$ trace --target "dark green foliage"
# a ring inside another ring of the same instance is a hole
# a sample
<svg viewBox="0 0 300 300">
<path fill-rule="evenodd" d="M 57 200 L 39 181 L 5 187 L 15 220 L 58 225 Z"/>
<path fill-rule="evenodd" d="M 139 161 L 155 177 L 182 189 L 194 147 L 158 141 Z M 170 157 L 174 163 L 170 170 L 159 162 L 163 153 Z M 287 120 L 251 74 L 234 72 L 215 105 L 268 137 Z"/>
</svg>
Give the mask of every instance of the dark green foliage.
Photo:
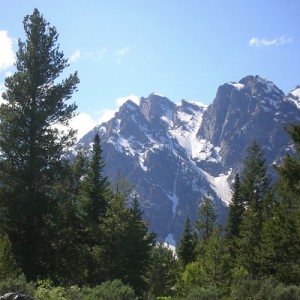
<svg viewBox="0 0 300 300">
<path fill-rule="evenodd" d="M 76 108 L 75 104 L 66 104 L 65 100 L 69 100 L 79 81 L 76 73 L 68 77 L 59 84 L 58 77 L 68 65 L 57 45 L 58 35 L 55 28 L 50 26 L 36 8 L 32 15 L 24 17 L 24 27 L 27 40 L 23 42 L 19 41 L 19 49 L 17 53 L 16 72 L 5 80 L 6 92 L 2 94 L 5 101 L 0 108 L 0 148 L 1 152 L 0 163 L 0 179 L 1 183 L 0 198 L 1 211 L 5 214 L 1 226 L 11 240 L 16 258 L 28 278 L 32 279 L 38 276 L 49 276 L 53 270 L 51 264 L 54 236 L 49 225 L 54 222 L 58 203 L 53 187 L 64 177 L 64 165 L 62 156 L 75 141 L 73 130 L 67 128 L 62 132 L 60 125 L 67 125 Z"/>
<path fill-rule="evenodd" d="M 282 284 L 278 285 L 272 294 L 272 298 L 269 299 L 276 300 L 299 300 L 300 298 L 300 287 L 295 285 L 286 286 Z"/>
<path fill-rule="evenodd" d="M 146 290 L 145 275 L 149 267 L 152 248 L 154 247 L 155 241 L 155 233 L 148 233 L 148 224 L 142 220 L 142 215 L 143 213 L 139 207 L 137 196 L 136 195 L 128 212 L 129 212 L 127 223 L 126 226 L 126 231 L 123 246 L 123 250 L 125 253 L 125 257 L 123 262 L 126 275 L 124 279 L 124 283 L 128 284 L 133 287 L 137 294 L 141 294 L 141 292 Z"/>
<path fill-rule="evenodd" d="M 203 246 L 203 250 L 202 254 L 197 257 L 196 261 L 193 262 L 187 265 L 182 275 L 182 279 L 179 283 L 179 289 L 183 294 L 187 294 L 190 289 L 199 286 L 199 287 L 208 288 L 214 286 L 222 288 L 228 286 L 229 269 L 228 264 L 228 258 L 229 260 L 227 249 L 223 239 L 219 228 L 216 228 Z"/>
<path fill-rule="evenodd" d="M 86 289 L 84 292 L 84 299 L 87 300 L 132 300 L 136 299 L 133 289 L 125 285 L 120 281 L 122 280 L 115 280 L 111 281 L 105 282 L 98 286 L 92 289 Z"/>
<path fill-rule="evenodd" d="M 299 149 L 300 131 L 300 124 L 291 126 L 288 130 L 294 142 L 297 152 L 295 158 L 287 155 L 284 160 L 282 165 L 276 168 L 279 175 L 279 179 L 276 186 L 277 196 L 277 201 L 276 206 L 272 209 L 272 213 L 265 223 L 262 234 L 262 250 L 260 254 L 262 263 L 264 270 L 267 274 L 274 274 L 278 280 L 288 284 L 293 283 L 298 284 L 300 281 L 300 188 L 300 153 Z"/>
<path fill-rule="evenodd" d="M 21 270 L 18 266 L 13 253 L 12 246 L 11 242 L 8 237 L 7 234 L 3 234 L 0 238 L 0 280 L 9 278 L 13 279 L 18 277 L 19 274 L 20 276 Z"/>
<path fill-rule="evenodd" d="M 127 185 L 119 182 L 117 190 L 109 201 L 106 213 L 100 225 L 103 246 L 99 258 L 100 267 L 98 276 L 103 276 L 107 280 L 121 279 L 124 283 L 133 287 L 137 294 L 139 294 L 146 289 L 145 276 L 150 263 L 151 249 L 154 247 L 155 235 L 148 232 L 148 224 L 142 220 L 142 211 L 140 210 L 136 197 L 130 209 L 126 207 L 130 190 Z"/>
<path fill-rule="evenodd" d="M 178 259 L 181 265 L 184 267 L 189 263 L 195 260 L 196 256 L 196 249 L 195 251 L 197 241 L 197 237 L 192 227 L 189 217 L 187 217 L 184 226 L 183 232 L 181 236 L 178 244 L 177 251 Z"/>
<path fill-rule="evenodd" d="M 177 265 L 177 260 L 175 259 L 173 251 L 162 244 L 158 244 L 152 249 L 151 256 L 151 263 L 147 273 L 147 277 L 148 291 L 152 294 L 156 296 L 167 296 L 173 294 L 172 288 L 175 286 L 176 279 Z"/>
<path fill-rule="evenodd" d="M 195 224 L 196 231 L 199 239 L 205 242 L 211 235 L 213 231 L 216 219 L 216 214 L 213 207 L 212 200 L 212 199 L 208 197 L 204 197 L 198 211 L 198 218 Z"/>
<path fill-rule="evenodd" d="M 243 214 L 245 210 L 244 204 L 241 195 L 241 191 L 239 175 L 237 174 L 236 173 L 233 189 L 233 194 L 232 199 L 229 205 L 229 211 L 227 219 L 226 230 L 226 237 L 230 240 L 235 239 L 233 238 L 239 237 L 240 227 L 243 215 Z"/>
<path fill-rule="evenodd" d="M 260 271 L 260 266 L 258 254 L 260 250 L 261 236 L 262 231 L 264 202 L 265 202 L 266 198 L 270 196 L 270 180 L 265 163 L 264 155 L 258 144 L 254 141 L 248 148 L 248 151 L 244 161 L 244 167 L 242 175 L 240 190 L 241 190 L 241 197 L 245 206 L 245 211 L 242 217 L 242 221 L 240 225 L 240 231 L 239 238 L 237 242 L 238 250 L 238 255 L 237 259 L 240 265 L 244 266 L 250 274 L 257 276 L 261 270 Z"/>
<path fill-rule="evenodd" d="M 270 278 L 256 279 L 246 278 L 240 281 L 234 286 L 232 288 L 231 296 L 235 299 L 253 299 L 260 300 L 264 299 L 269 300 L 295 300 L 299 299 L 300 295 L 300 288 L 294 285 L 286 286 L 273 278 L 269 277 Z"/>
<path fill-rule="evenodd" d="M 25 294 L 29 296 L 33 296 L 34 291 L 35 287 L 33 283 L 28 283 L 24 275 L 21 275 L 15 278 L 4 278 L 0 280 L 0 295 L 4 295 L 6 293 L 12 292 L 12 291 L 16 293 Z"/>
<path fill-rule="evenodd" d="M 212 287 L 206 288 L 200 287 L 196 287 L 190 291 L 184 299 L 189 300 L 216 300 L 221 299 L 224 293 L 220 288 L 213 286 Z"/>
<path fill-rule="evenodd" d="M 269 192 L 271 180 L 269 175 L 267 173 L 266 162 L 265 164 L 264 154 L 259 145 L 256 141 L 253 141 L 248 147 L 246 156 L 244 160 L 244 166 L 241 179 L 241 195 L 247 209 L 249 207 L 258 212 L 261 210 L 264 197 Z"/>
<path fill-rule="evenodd" d="M 106 210 L 108 205 L 107 200 L 107 195 L 109 191 L 109 185 L 107 177 L 103 176 L 103 171 L 105 164 L 102 154 L 102 150 L 101 145 L 100 138 L 98 134 L 96 134 L 93 141 L 92 156 L 91 160 L 89 163 L 88 171 L 83 184 L 84 186 L 83 195 L 84 193 L 83 208 L 86 213 L 86 217 L 90 222 L 96 226 L 98 225 L 100 217 L 105 215 Z"/>
</svg>

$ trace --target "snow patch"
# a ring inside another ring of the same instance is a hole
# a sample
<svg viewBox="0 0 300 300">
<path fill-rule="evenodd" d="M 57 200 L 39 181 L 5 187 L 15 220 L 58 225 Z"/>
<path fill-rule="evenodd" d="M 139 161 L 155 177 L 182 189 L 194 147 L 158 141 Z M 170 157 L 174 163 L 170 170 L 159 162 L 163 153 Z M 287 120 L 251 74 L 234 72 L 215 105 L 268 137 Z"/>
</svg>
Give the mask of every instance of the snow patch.
<svg viewBox="0 0 300 300">
<path fill-rule="evenodd" d="M 159 96 L 160 97 L 164 97 L 162 98 L 166 97 L 156 92 L 155 92 L 153 93 L 152 94 L 152 95 Z"/>
<path fill-rule="evenodd" d="M 218 177 L 214 177 L 202 170 L 203 173 L 206 178 L 210 183 L 211 187 L 221 199 L 224 203 L 225 202 L 228 206 L 230 202 L 232 197 L 232 193 L 230 189 L 230 187 L 227 181 L 228 178 L 231 173 L 231 169 L 226 173 L 228 174 L 219 174 L 219 176 Z"/>
<path fill-rule="evenodd" d="M 240 90 L 244 88 L 246 86 L 244 84 L 240 83 L 230 82 L 229 84 L 233 86 L 235 89 Z"/>
<path fill-rule="evenodd" d="M 291 95 L 293 95 L 289 97 L 288 100 L 294 103 L 299 110 L 300 108 L 300 87 L 297 87 L 297 88 L 293 90 L 290 94 Z"/>
<path fill-rule="evenodd" d="M 177 195 L 176 196 L 177 183 L 177 179 L 179 171 L 179 167 L 178 166 L 175 176 L 173 186 L 173 190 L 172 194 L 167 193 L 168 198 L 172 201 L 173 204 L 172 207 L 173 219 L 175 216 L 176 212 L 179 201 L 179 199 Z"/>
<path fill-rule="evenodd" d="M 179 125 L 175 128 L 170 129 L 170 133 L 172 137 L 176 140 L 182 148 L 184 148 L 188 155 L 196 156 L 193 154 L 197 152 L 197 146 L 199 141 L 197 137 L 197 133 L 202 122 L 203 111 L 195 111 L 189 114 L 189 113 L 182 111 L 178 111 L 177 114 L 178 123 Z"/>
<path fill-rule="evenodd" d="M 290 93 L 295 97 L 300 98 L 300 87 L 298 88 L 297 88 Z"/>
<path fill-rule="evenodd" d="M 169 233 L 167 237 L 165 238 L 164 245 L 171 249 L 175 254 L 176 248 L 176 242 L 175 242 L 173 234 Z"/>
<path fill-rule="evenodd" d="M 140 154 L 139 157 L 139 162 L 142 169 L 146 172 L 148 171 L 148 169 L 146 165 L 145 164 L 145 160 L 146 154 Z"/>
</svg>

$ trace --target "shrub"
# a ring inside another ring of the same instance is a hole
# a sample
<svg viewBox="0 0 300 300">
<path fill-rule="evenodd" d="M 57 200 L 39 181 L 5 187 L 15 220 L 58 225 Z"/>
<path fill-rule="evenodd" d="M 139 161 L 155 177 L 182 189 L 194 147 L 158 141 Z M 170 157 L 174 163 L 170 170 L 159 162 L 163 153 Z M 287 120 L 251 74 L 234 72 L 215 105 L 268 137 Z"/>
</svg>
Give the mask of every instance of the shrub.
<svg viewBox="0 0 300 300">
<path fill-rule="evenodd" d="M 0 294 L 3 295 L 9 292 L 13 292 L 21 294 L 25 294 L 29 296 L 32 296 L 34 291 L 34 285 L 31 283 L 27 283 L 26 280 L 25 276 L 23 274 L 16 278 L 9 278 L 0 281 Z"/>
<path fill-rule="evenodd" d="M 221 299 L 221 298 L 223 294 L 222 290 L 220 288 L 212 286 L 213 287 L 206 288 L 200 287 L 192 289 L 187 295 L 185 299 L 188 300 L 216 300 Z"/>
<path fill-rule="evenodd" d="M 109 281 L 105 282 L 98 286 L 92 289 L 85 289 L 83 292 L 84 296 L 84 300 L 135 300 L 136 298 L 134 292 L 134 290 L 130 287 L 125 285 L 119 280 L 112 280 L 114 281 Z"/>
<path fill-rule="evenodd" d="M 38 280 L 36 289 L 34 293 L 34 297 L 40 300 L 67 300 L 66 293 L 65 289 L 62 287 L 54 287 L 50 281 L 48 280 Z"/>
<path fill-rule="evenodd" d="M 293 285 L 287 286 L 283 286 L 285 285 L 281 284 L 277 286 L 272 295 L 272 299 L 277 300 L 296 300 L 300 299 L 300 287 Z"/>
</svg>

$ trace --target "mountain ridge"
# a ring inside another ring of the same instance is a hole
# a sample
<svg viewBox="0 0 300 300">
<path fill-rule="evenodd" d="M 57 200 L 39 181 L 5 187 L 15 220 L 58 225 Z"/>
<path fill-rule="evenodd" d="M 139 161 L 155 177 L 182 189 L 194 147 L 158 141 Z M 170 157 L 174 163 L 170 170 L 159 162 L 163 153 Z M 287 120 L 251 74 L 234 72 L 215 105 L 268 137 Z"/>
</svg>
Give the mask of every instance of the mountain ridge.
<svg viewBox="0 0 300 300">
<path fill-rule="evenodd" d="M 257 76 L 248 75 L 237 82 L 225 83 L 218 88 L 214 101 L 208 106 L 200 105 L 184 100 L 179 104 L 174 103 L 166 97 L 153 93 L 146 98 L 142 97 L 139 105 L 130 100 L 123 104 L 112 119 L 97 126 L 80 140 L 79 144 L 88 150 L 94 135 L 98 133 L 101 138 L 104 158 L 106 162 L 105 173 L 114 181 L 121 173 L 133 184 L 145 216 L 160 239 L 176 242 L 181 234 L 183 223 L 188 214 L 194 221 L 202 198 L 207 195 L 211 196 L 220 224 L 226 221 L 227 207 L 231 197 L 230 186 L 233 175 L 242 170 L 242 160 L 248 144 L 255 138 L 266 152 L 266 159 L 268 164 L 278 163 L 287 150 L 294 151 L 287 134 L 282 127 L 290 122 L 300 122 L 300 90 L 298 86 L 287 95 L 270 81 Z"/>
</svg>

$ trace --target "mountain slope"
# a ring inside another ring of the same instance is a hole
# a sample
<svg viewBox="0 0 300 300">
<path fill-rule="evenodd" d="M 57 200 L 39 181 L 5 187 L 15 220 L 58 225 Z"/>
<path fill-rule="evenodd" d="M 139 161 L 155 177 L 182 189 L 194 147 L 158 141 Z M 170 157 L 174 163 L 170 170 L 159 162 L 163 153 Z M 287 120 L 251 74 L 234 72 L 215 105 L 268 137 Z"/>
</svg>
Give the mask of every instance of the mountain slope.
<svg viewBox="0 0 300 300">
<path fill-rule="evenodd" d="M 212 104 L 207 107 L 182 100 L 178 106 L 167 98 L 154 93 L 145 98 L 141 98 L 139 106 L 130 100 L 123 105 L 111 120 L 96 127 L 78 142 L 88 149 L 95 133 L 100 133 L 104 156 L 107 165 L 106 170 L 107 174 L 112 180 L 116 180 L 120 174 L 126 177 L 135 187 L 135 191 L 139 196 L 145 219 L 149 220 L 152 229 L 156 231 L 160 239 L 176 242 L 181 234 L 184 221 L 188 214 L 193 221 L 196 217 L 196 213 L 202 198 L 208 194 L 212 197 L 219 221 L 224 223 L 226 216 L 228 203 L 231 197 L 230 186 L 231 177 L 242 169 L 242 160 L 248 144 L 255 138 L 265 150 L 268 164 L 278 162 L 287 149 L 293 148 L 283 127 L 287 122 L 300 122 L 299 87 L 286 96 L 271 82 L 258 76 L 248 76 L 236 83 L 228 83 L 220 86 Z"/>
</svg>

